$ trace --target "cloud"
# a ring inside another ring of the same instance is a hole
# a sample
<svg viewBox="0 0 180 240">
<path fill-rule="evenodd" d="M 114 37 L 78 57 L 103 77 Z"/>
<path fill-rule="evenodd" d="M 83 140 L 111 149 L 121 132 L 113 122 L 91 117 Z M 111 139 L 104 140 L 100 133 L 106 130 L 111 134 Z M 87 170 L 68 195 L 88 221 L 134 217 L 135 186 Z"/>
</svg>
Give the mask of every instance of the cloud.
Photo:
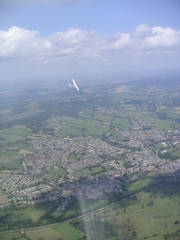
<svg viewBox="0 0 180 240">
<path fill-rule="evenodd" d="M 25 59 L 31 57 L 37 56 L 41 57 L 44 55 L 44 51 L 48 52 L 51 47 L 51 42 L 48 41 L 48 39 L 44 39 L 40 37 L 40 35 L 38 31 L 32 31 L 13 26 L 7 31 L 0 31 L 0 57 L 3 58 L 21 58 Z"/>
<path fill-rule="evenodd" d="M 143 46 L 147 48 L 167 48 L 172 47 L 172 48 L 176 46 L 180 46 L 180 31 L 177 31 L 170 28 L 164 28 L 157 26 L 156 26 L 152 28 L 151 33 L 152 31 L 151 36 L 146 37 L 143 42 Z"/>
<path fill-rule="evenodd" d="M 152 33 L 151 28 L 145 24 L 142 24 L 138 26 L 135 30 L 134 37 L 139 38 L 144 38 L 151 35 Z"/>
<path fill-rule="evenodd" d="M 162 52 L 166 52 L 170 54 L 173 52 L 179 53 L 180 47 L 180 32 L 171 28 L 163 28 L 159 26 L 155 26 L 151 28 L 145 25 L 140 25 L 135 29 L 134 33 L 116 33 L 111 36 L 107 36 L 101 35 L 94 31 L 87 31 L 80 29 L 72 29 L 62 32 L 57 32 L 46 37 L 41 36 L 40 32 L 24 29 L 14 26 L 6 31 L 0 31 L 0 59 L 6 61 L 13 59 L 36 61 L 47 63 L 54 58 L 85 59 L 100 59 L 104 61 L 106 59 L 120 56 L 135 56 L 141 54 L 146 54 L 152 52 L 155 54 L 157 49 Z"/>
<path fill-rule="evenodd" d="M 56 43 L 60 42 L 67 45 L 76 45 L 80 43 L 86 42 L 88 39 L 88 35 L 92 33 L 91 32 L 89 33 L 86 31 L 85 31 L 78 29 L 71 29 L 65 32 L 58 32 L 52 36 L 51 40 L 54 39 Z"/>
<path fill-rule="evenodd" d="M 71 29 L 64 32 L 58 32 L 51 35 L 45 38 L 41 38 L 39 31 L 32 31 L 14 26 L 7 31 L 0 31 L 0 58 L 9 59 L 19 58 L 26 59 L 34 58 L 37 59 L 47 59 L 54 57 L 65 57 L 69 56 L 73 57 L 73 55 L 91 57 L 92 55 L 96 56 L 91 49 L 94 48 L 93 46 L 96 40 L 96 36 L 95 32 L 88 32 L 83 30 L 77 29 Z"/>
<path fill-rule="evenodd" d="M 116 49 L 120 49 L 124 48 L 129 45 L 130 41 L 130 34 L 126 33 L 122 33 L 122 35 L 121 33 L 117 40 L 113 43 L 112 48 Z"/>
</svg>

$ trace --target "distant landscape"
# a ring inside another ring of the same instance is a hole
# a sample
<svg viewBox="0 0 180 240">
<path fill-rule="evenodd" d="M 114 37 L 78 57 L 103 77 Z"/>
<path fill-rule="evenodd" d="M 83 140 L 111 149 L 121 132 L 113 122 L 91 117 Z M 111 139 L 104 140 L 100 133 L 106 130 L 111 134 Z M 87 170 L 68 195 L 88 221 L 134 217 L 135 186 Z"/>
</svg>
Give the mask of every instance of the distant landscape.
<svg viewBox="0 0 180 240">
<path fill-rule="evenodd" d="M 43 239 L 60 240 L 100 240 L 106 239 L 117 240 L 122 239 L 126 240 L 141 239 L 163 240 L 180 238 L 180 86 L 179 75 L 158 76 L 124 81 L 116 79 L 107 82 L 101 81 L 91 84 L 91 80 L 79 85 L 80 92 L 57 83 L 52 86 L 40 84 L 37 88 L 30 85 L 13 87 L 4 85 L 0 92 L 0 239 L 37 240 Z"/>
</svg>

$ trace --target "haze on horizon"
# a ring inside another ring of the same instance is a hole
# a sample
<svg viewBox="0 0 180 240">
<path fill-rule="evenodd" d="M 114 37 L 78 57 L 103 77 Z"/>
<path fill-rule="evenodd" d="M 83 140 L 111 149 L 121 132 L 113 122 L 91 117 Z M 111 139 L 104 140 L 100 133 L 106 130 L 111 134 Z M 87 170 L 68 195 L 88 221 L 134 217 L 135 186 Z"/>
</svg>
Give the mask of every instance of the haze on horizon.
<svg viewBox="0 0 180 240">
<path fill-rule="evenodd" d="M 61 0 L 47 1 L 38 0 L 30 1 L 14 0 L 0 0 L 0 70 L 1 74 L 0 81 L 9 81 L 20 80 L 64 78 L 64 77 L 95 76 L 99 75 L 104 76 L 120 72 L 145 71 L 168 70 L 180 70 L 180 2 L 177 0 L 158 0 L 146 1 L 136 0 L 118 1 L 114 0 L 110 2 L 105 0 L 95 1 L 91 0 Z"/>
</svg>

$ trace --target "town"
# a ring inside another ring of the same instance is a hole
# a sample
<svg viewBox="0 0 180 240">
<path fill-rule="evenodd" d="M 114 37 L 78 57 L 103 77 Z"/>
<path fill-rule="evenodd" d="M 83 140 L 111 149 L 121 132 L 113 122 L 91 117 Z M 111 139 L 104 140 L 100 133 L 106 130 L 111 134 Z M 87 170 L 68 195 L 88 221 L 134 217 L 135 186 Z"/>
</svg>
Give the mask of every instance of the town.
<svg viewBox="0 0 180 240">
<path fill-rule="evenodd" d="M 122 113 L 122 111 L 114 111 L 101 107 L 97 107 L 95 112 L 99 114 L 108 115 L 126 119 L 130 122 L 131 126 L 123 130 L 118 128 L 110 129 L 107 133 L 102 136 L 75 136 L 77 137 L 67 136 L 63 137 L 58 134 L 58 130 L 64 127 L 67 123 L 62 117 L 54 115 L 43 124 L 47 126 L 55 127 L 54 134 L 43 133 L 35 134 L 29 139 L 33 147 L 33 151 L 26 151 L 21 161 L 23 169 L 21 173 L 0 179 L 0 186 L 8 197 L 8 203 L 0 206 L 3 207 L 12 203 L 17 204 L 30 204 L 55 201 L 60 203 L 57 209 L 63 209 L 68 206 L 70 197 L 77 195 L 82 183 L 88 186 L 84 192 L 88 198 L 96 198 L 100 194 L 118 192 L 122 191 L 121 185 L 124 177 L 127 176 L 132 180 L 149 172 L 156 173 L 174 173 L 179 171 L 180 167 L 180 159 L 177 158 L 173 160 L 162 157 L 167 151 L 166 149 L 174 147 L 180 148 L 180 130 L 176 129 L 166 130 L 160 128 L 154 127 L 152 121 L 134 116 L 130 113 Z M 112 136 L 112 130 L 121 135 L 121 138 L 116 138 Z M 162 149 L 151 149 L 154 144 L 160 144 Z M 86 112 L 79 112 L 80 119 Z M 98 120 L 97 125 L 103 124 Z"/>
</svg>

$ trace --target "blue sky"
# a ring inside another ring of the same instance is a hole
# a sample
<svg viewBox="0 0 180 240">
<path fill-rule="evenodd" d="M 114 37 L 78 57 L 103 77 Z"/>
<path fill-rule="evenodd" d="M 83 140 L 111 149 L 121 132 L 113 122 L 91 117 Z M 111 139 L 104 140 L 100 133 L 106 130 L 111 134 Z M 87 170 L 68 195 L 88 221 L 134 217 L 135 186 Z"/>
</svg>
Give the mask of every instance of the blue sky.
<svg viewBox="0 0 180 240">
<path fill-rule="evenodd" d="M 176 29 L 180 29 L 180 0 L 123 0 L 125 1 L 117 0 L 97 0 L 65 1 L 46 1 L 34 1 L 34 3 L 22 3 L 29 1 L 15 0 L 13 5 L 13 0 L 3 0 L 2 5 L 2 11 L 3 9 L 0 25 L 2 29 L 6 29 L 14 25 L 21 27 L 39 31 L 43 34 L 47 34 L 58 31 L 64 31 L 70 28 L 81 28 L 87 30 L 95 30 L 102 33 L 111 34 L 118 31 L 133 31 L 139 25 L 144 23 L 151 26 L 158 25 L 165 27 L 171 27 Z"/>
<path fill-rule="evenodd" d="M 1 78 L 6 79 L 22 79 L 60 77 L 69 77 L 72 75 L 76 77 L 84 75 L 102 75 L 108 72 L 112 73 L 127 71 L 157 70 L 180 69 L 180 0 L 123 0 L 61 0 L 0 0 L 0 64 Z"/>
</svg>

